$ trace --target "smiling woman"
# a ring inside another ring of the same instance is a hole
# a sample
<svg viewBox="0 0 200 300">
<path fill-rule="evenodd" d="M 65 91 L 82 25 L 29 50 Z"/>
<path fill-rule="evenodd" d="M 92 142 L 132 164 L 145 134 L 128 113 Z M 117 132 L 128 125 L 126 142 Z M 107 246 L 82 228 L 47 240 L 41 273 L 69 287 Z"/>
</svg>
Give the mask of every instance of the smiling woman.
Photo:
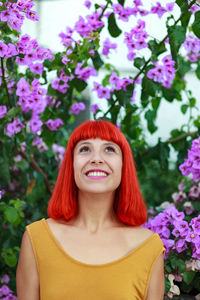
<svg viewBox="0 0 200 300">
<path fill-rule="evenodd" d="M 88 121 L 79 126 L 71 135 L 48 208 L 49 219 L 43 219 L 28 225 L 23 237 L 17 272 L 17 284 L 18 300 L 53 300 L 64 299 L 91 300 L 95 299 L 114 300 L 122 299 L 143 300 L 163 300 L 164 288 L 163 253 L 165 249 L 158 235 L 141 226 L 146 221 L 147 215 L 146 207 L 141 195 L 130 147 L 126 139 L 119 129 L 107 121 L 100 120 L 98 121 Z"/>
</svg>

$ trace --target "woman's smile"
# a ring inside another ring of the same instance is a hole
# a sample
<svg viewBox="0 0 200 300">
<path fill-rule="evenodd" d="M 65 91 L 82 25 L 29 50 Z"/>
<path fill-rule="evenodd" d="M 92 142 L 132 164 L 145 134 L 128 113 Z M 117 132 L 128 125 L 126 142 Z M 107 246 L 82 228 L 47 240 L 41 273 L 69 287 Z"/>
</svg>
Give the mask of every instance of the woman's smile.
<svg viewBox="0 0 200 300">
<path fill-rule="evenodd" d="M 86 173 L 87 178 L 95 180 L 102 179 L 104 179 L 108 177 L 109 175 L 109 173 L 104 170 L 100 169 L 90 169 L 92 170 L 88 170 Z"/>
</svg>

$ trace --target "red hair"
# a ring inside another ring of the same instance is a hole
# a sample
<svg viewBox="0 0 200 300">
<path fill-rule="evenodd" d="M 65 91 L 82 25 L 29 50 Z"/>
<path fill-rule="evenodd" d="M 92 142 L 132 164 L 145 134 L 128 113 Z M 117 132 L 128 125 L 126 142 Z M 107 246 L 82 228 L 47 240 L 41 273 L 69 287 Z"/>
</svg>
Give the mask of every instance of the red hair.
<svg viewBox="0 0 200 300">
<path fill-rule="evenodd" d="M 138 226 L 144 224 L 147 218 L 147 210 L 141 194 L 131 149 L 125 137 L 122 133 L 116 126 L 109 122 L 104 120 L 98 120 L 94 121 L 86 121 L 74 130 L 69 140 L 57 179 L 54 190 L 48 205 L 48 216 L 54 219 L 62 219 L 67 221 L 71 219 L 76 215 L 78 210 L 77 203 L 77 189 L 74 178 L 73 161 L 73 154 L 75 146 L 79 141 L 94 138 L 99 138 L 103 140 L 113 141 L 114 143 L 118 144 L 122 151 L 123 155 L 122 177 L 120 185 L 116 190 L 114 204 L 113 208 L 119 220 L 124 223 L 133 226 Z"/>
</svg>

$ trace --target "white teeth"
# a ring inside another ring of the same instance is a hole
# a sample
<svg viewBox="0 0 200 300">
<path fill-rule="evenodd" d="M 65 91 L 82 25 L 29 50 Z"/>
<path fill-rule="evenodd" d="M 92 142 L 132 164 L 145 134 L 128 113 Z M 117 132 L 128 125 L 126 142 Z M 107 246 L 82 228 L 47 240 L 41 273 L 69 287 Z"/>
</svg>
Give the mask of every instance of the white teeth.
<svg viewBox="0 0 200 300">
<path fill-rule="evenodd" d="M 89 176 L 105 176 L 106 178 L 107 174 L 103 172 L 90 172 L 86 175 Z"/>
</svg>

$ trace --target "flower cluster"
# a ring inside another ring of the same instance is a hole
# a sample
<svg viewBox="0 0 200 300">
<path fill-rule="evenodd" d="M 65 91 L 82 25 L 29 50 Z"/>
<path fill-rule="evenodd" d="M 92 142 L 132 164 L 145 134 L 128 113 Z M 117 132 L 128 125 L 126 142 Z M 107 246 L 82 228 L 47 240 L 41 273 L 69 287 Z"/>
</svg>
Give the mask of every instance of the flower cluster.
<svg viewBox="0 0 200 300">
<path fill-rule="evenodd" d="M 77 63 L 77 66 L 75 70 L 75 75 L 76 73 L 77 77 L 83 80 L 87 80 L 90 76 L 97 76 L 97 74 L 96 70 L 92 67 L 83 67 L 83 63 Z"/>
<path fill-rule="evenodd" d="M 43 138 L 41 138 L 38 136 L 36 136 L 33 141 L 32 144 L 32 145 L 37 147 L 39 151 L 39 152 L 43 152 L 48 149 L 47 145 L 46 145 L 42 139 Z"/>
<path fill-rule="evenodd" d="M 0 300 L 17 300 L 17 297 L 16 297 L 8 286 L 7 284 L 9 283 L 10 279 L 8 275 L 6 274 L 2 277 L 1 282 L 2 283 L 4 284 L 0 287 Z"/>
<path fill-rule="evenodd" d="M 70 111 L 70 114 L 74 114 L 78 115 L 81 111 L 85 110 L 85 108 L 86 108 L 84 103 L 82 102 L 79 102 L 72 104 Z"/>
<path fill-rule="evenodd" d="M 17 52 L 21 55 L 16 58 L 16 62 L 20 65 L 26 65 L 30 68 L 31 72 L 41 75 L 43 72 L 43 63 L 37 61 L 42 61 L 46 59 L 53 59 L 54 57 L 51 52 L 50 49 L 46 48 L 47 49 L 40 48 L 40 47 L 35 39 L 31 40 L 30 36 L 26 34 L 20 37 L 22 38 L 17 42 Z"/>
<path fill-rule="evenodd" d="M 113 12 L 117 15 L 118 15 L 118 19 L 123 21 L 128 23 L 130 15 L 131 16 L 137 16 L 138 12 L 141 16 L 146 16 L 149 12 L 146 10 L 142 8 L 143 4 L 141 0 L 134 0 L 134 7 L 123 7 L 120 3 L 111 5 L 113 8 Z"/>
<path fill-rule="evenodd" d="M 67 91 L 69 87 L 69 86 L 68 82 L 74 78 L 74 75 L 71 74 L 69 77 L 64 71 L 64 70 L 61 69 L 60 71 L 60 75 L 53 80 L 51 84 L 52 88 L 59 91 L 60 93 L 65 94 Z"/>
<path fill-rule="evenodd" d="M 15 2 L 13 0 L 12 2 L 6 1 L 3 6 L 4 10 L 0 12 L 0 20 L 3 22 L 8 22 L 8 25 L 12 27 L 15 30 L 20 31 L 25 17 L 29 19 L 34 21 L 38 21 L 40 19 L 39 18 L 36 12 L 31 9 L 34 5 L 34 3 L 30 0 L 25 1 L 23 0 L 19 0 Z"/>
<path fill-rule="evenodd" d="M 11 43 L 5 44 L 4 42 L 0 42 L 0 57 L 7 59 L 13 56 L 16 56 L 18 53 L 16 49 L 16 46 L 15 45 Z"/>
<path fill-rule="evenodd" d="M 190 62 L 194 62 L 198 61 L 198 60 L 200 56 L 200 39 L 195 36 L 191 34 L 189 34 L 186 38 L 184 44 L 183 42 L 183 46 L 187 52 L 187 55 L 190 61 Z"/>
<path fill-rule="evenodd" d="M 195 181 L 200 181 L 200 137 L 198 138 L 193 140 L 192 143 L 191 150 L 188 150 L 188 158 L 184 160 L 184 163 L 180 165 L 179 169 L 184 176 L 189 176 L 187 175 L 192 174 L 194 182 Z"/>
<path fill-rule="evenodd" d="M 188 181 L 185 185 L 183 181 L 178 185 L 178 192 L 173 193 L 172 196 L 174 202 L 176 206 L 185 211 L 186 215 L 191 215 L 198 212 L 196 210 L 194 207 L 194 203 L 200 199 L 200 183 L 196 183 L 188 180 Z"/>
<path fill-rule="evenodd" d="M 174 2 L 167 3 L 166 6 L 167 7 L 163 7 L 160 3 L 161 2 L 156 2 L 156 5 L 154 6 L 152 6 L 151 11 L 152 14 L 157 14 L 159 18 L 163 18 L 161 17 L 167 12 L 173 11 L 174 6 Z"/>
<path fill-rule="evenodd" d="M 172 203 L 169 207 L 152 219 L 150 218 L 145 225 L 145 227 L 153 231 L 158 233 L 161 238 L 166 249 L 165 255 L 166 259 L 169 255 L 170 251 L 174 251 L 178 253 L 184 252 L 188 249 L 192 249 L 192 257 L 195 258 L 200 259 L 200 215 L 192 219 L 189 224 L 184 219 L 185 215 L 184 212 L 179 212 Z"/>
<path fill-rule="evenodd" d="M 125 32 L 125 39 L 124 41 L 127 46 L 128 50 L 128 54 L 127 56 L 128 60 L 133 61 L 136 55 L 136 50 L 140 50 L 145 48 L 148 47 L 146 40 L 148 37 L 147 32 L 144 30 L 146 25 L 144 21 L 142 20 L 138 20 L 137 25 L 129 32 L 131 33 Z"/>
<path fill-rule="evenodd" d="M 176 71 L 174 67 L 175 63 L 175 61 L 173 61 L 171 55 L 167 55 L 162 59 L 162 63 L 161 64 L 158 62 L 153 62 L 153 63 L 155 67 L 151 69 L 147 72 L 147 76 L 148 78 L 153 80 L 153 81 L 162 83 L 163 86 L 167 88 L 170 88 L 173 80 L 175 76 L 175 71 Z"/>
<path fill-rule="evenodd" d="M 74 30 L 82 36 L 82 37 L 87 38 L 88 38 L 90 34 L 94 31 L 96 31 L 100 28 L 104 26 L 104 22 L 100 20 L 99 19 L 100 13 L 95 12 L 90 15 L 87 15 L 86 18 L 88 20 L 86 20 L 81 16 L 80 16 L 78 21 L 75 23 Z"/>
</svg>

